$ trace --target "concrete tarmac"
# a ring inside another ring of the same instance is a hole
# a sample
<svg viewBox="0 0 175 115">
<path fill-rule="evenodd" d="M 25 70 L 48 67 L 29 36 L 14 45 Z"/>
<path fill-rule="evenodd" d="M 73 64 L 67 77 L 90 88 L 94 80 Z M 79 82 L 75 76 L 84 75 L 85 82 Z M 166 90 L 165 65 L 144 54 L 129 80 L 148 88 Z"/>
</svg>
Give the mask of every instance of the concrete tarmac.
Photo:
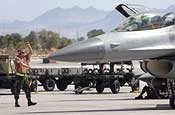
<svg viewBox="0 0 175 115">
<path fill-rule="evenodd" d="M 175 114 L 175 110 L 172 110 L 169 106 L 169 101 L 168 99 L 154 100 L 134 100 L 134 98 L 139 94 L 133 94 L 129 93 L 130 89 L 129 87 L 122 87 L 120 93 L 118 94 L 112 94 L 110 90 L 111 89 L 105 89 L 104 93 L 102 94 L 97 94 L 95 90 L 96 89 L 91 89 L 91 91 L 86 91 L 82 93 L 84 94 L 79 95 L 75 95 L 73 91 L 73 86 L 69 86 L 67 90 L 68 91 L 58 91 L 56 90 L 52 92 L 47 92 L 43 91 L 42 87 L 39 88 L 39 92 L 35 93 L 32 93 L 32 100 L 37 102 L 38 104 L 35 106 L 28 107 L 26 103 L 27 103 L 24 93 L 22 92 L 20 96 L 20 100 L 19 102 L 21 106 L 20 108 L 15 108 L 14 106 L 14 102 L 13 95 L 10 95 L 10 91 L 5 89 L 0 89 L 0 115 L 36 115 L 90 115 L 143 115 L 173 115 Z"/>
</svg>

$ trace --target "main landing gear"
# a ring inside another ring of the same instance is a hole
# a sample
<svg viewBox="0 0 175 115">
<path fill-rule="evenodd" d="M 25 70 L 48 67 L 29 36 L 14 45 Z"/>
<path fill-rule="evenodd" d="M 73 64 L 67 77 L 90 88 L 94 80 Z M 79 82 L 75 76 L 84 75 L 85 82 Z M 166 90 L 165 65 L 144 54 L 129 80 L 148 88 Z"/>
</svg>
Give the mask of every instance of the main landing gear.
<svg viewBox="0 0 175 115">
<path fill-rule="evenodd" d="M 168 89 L 170 96 L 170 98 L 169 103 L 171 108 L 175 109 L 175 80 L 168 80 Z"/>
</svg>

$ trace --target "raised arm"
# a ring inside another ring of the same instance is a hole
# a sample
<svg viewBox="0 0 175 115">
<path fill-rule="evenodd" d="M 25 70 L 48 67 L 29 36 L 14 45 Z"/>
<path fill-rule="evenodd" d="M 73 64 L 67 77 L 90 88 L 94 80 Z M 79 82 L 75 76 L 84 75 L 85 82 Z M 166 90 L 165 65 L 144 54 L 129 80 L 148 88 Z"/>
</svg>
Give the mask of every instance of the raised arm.
<svg viewBox="0 0 175 115">
<path fill-rule="evenodd" d="M 27 53 L 29 59 L 30 59 L 33 52 L 32 48 L 29 42 L 26 43 L 29 51 L 28 55 Z"/>
</svg>

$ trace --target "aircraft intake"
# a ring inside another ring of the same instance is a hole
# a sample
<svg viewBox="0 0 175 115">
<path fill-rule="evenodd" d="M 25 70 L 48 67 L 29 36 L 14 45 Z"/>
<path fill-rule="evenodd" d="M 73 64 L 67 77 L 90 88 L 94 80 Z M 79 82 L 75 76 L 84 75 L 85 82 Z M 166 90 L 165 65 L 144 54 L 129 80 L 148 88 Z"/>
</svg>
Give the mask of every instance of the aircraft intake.
<svg viewBox="0 0 175 115">
<path fill-rule="evenodd" d="M 167 60 L 153 60 L 149 61 L 145 61 L 141 63 L 141 67 L 143 71 L 144 69 L 144 71 L 149 73 L 154 76 L 161 78 L 166 78 L 175 79 L 175 61 Z"/>
</svg>

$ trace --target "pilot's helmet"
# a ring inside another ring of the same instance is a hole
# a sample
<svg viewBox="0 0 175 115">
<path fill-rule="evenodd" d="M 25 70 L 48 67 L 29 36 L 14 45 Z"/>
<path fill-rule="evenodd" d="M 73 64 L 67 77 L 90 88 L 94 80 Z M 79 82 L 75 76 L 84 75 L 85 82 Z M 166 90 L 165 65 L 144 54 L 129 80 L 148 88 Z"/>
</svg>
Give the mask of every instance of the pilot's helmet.
<svg viewBox="0 0 175 115">
<path fill-rule="evenodd" d="M 141 20 L 144 21 L 149 21 L 149 17 L 147 16 L 143 16 L 145 15 L 141 16 Z"/>
<path fill-rule="evenodd" d="M 149 17 L 145 16 L 141 16 L 142 25 L 143 24 L 147 24 L 149 21 Z"/>
</svg>

